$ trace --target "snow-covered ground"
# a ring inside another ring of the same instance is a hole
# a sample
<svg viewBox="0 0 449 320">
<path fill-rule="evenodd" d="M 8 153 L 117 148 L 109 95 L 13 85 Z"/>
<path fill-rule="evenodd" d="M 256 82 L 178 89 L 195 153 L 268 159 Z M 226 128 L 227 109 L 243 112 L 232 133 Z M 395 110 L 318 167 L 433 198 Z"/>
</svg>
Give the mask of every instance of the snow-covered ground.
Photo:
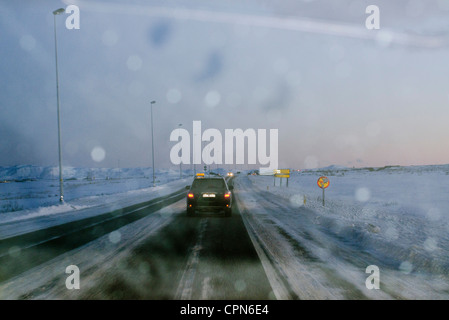
<svg viewBox="0 0 449 320">
<path fill-rule="evenodd" d="M 156 186 L 152 187 L 152 168 L 118 169 L 100 169 L 64 168 L 64 204 L 59 204 L 59 184 L 55 176 L 58 172 L 56 167 L 14 166 L 16 167 L 0 168 L 0 209 L 0 239 L 35 230 L 112 211 L 112 210 L 129 206 L 169 194 L 191 183 L 192 177 L 184 173 L 184 178 L 180 179 L 179 171 L 173 170 L 156 170 Z"/>
<path fill-rule="evenodd" d="M 354 297 L 354 293 L 342 292 L 338 290 L 319 289 L 322 284 L 330 281 L 329 274 L 337 275 L 365 297 L 382 298 L 449 298 L 449 209 L 449 165 L 439 166 L 397 167 L 357 169 L 333 167 L 325 169 L 293 172 L 287 188 L 285 178 L 282 185 L 271 176 L 249 176 L 236 180 L 236 189 L 250 221 L 289 279 L 293 279 L 293 289 L 297 283 L 299 297 L 304 298 L 335 298 Z M 367 290 L 365 286 L 365 268 L 373 264 L 380 268 L 381 290 Z M 330 185 L 325 192 L 325 207 L 322 203 L 322 191 L 317 185 L 317 179 L 324 175 L 330 179 Z M 305 291 L 313 296 L 301 296 Z M 287 253 L 292 246 L 297 249 Z M 307 286 L 314 290 L 304 291 Z"/>
<path fill-rule="evenodd" d="M 59 183 L 57 167 L 40 167 L 25 165 L 27 166 L 0 167 L 0 203 L 0 218 L 2 213 L 57 205 L 59 201 Z M 152 186 L 152 168 L 80 168 L 64 167 L 63 174 L 64 200 L 72 205 L 73 200 L 93 196 L 101 197 L 123 192 L 147 188 Z M 158 169 L 155 173 L 156 186 L 179 179 L 179 170 L 164 170 Z"/>
<path fill-rule="evenodd" d="M 449 299 L 449 165 L 435 166 L 397 167 L 354 169 L 337 167 L 293 172 L 287 188 L 285 178 L 282 185 L 271 176 L 248 176 L 243 172 L 235 178 L 235 191 L 243 217 L 270 254 L 298 297 L 304 299 L 352 299 L 357 298 L 392 299 Z M 79 169 L 71 168 L 64 172 L 65 204 L 58 204 L 59 186 L 55 177 L 56 168 L 24 167 L 0 168 L 0 206 L 0 238 L 63 222 L 103 213 L 118 208 L 142 202 L 171 193 L 191 183 L 192 175 L 179 180 L 179 170 L 157 171 L 157 186 L 152 188 L 151 169 Z M 371 264 L 380 268 L 380 290 L 368 290 L 364 284 L 368 274 L 364 271 Z M 330 185 L 325 192 L 325 207 L 322 203 L 322 191 L 317 185 L 317 179 L 324 174 L 330 179 Z"/>
</svg>

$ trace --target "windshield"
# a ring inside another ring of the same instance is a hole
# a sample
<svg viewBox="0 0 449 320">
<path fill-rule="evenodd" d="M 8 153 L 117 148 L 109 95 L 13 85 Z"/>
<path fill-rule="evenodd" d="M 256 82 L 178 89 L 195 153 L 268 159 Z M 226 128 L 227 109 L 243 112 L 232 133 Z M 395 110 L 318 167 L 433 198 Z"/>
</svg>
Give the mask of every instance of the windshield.
<svg viewBox="0 0 449 320">
<path fill-rule="evenodd" d="M 219 179 L 197 179 L 199 180 L 195 180 L 192 186 L 192 190 L 195 191 L 212 191 L 210 190 L 217 191 L 225 189 L 226 189 L 226 186 L 224 181 Z"/>
<path fill-rule="evenodd" d="M 0 0 L 0 300 L 26 299 L 41 300 L 153 300 L 143 308 L 170 319 L 185 316 L 213 316 L 265 315 L 259 307 L 271 304 L 267 317 L 280 318 L 278 300 L 449 300 L 449 0 L 21 0 Z M 302 311 L 302 303 L 285 314 L 284 318 Z M 173 306 L 156 300 L 174 301 Z"/>
</svg>

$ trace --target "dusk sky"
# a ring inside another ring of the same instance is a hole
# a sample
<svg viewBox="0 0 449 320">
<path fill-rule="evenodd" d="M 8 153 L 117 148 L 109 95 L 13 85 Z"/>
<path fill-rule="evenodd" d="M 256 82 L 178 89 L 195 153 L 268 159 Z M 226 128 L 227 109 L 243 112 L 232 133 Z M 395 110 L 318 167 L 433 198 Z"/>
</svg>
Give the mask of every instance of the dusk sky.
<svg viewBox="0 0 449 320">
<path fill-rule="evenodd" d="M 151 167 L 151 137 L 150 104 L 153 99 L 155 157 L 156 167 L 175 167 L 170 161 L 170 133 L 180 125 L 191 133 L 193 120 L 201 121 L 203 129 L 279 129 L 279 167 L 308 168 L 336 165 L 355 167 L 397 165 L 449 164 L 449 0 L 399 0 L 349 1 L 290 0 L 284 1 L 199 0 L 145 1 L 14 1 L 0 0 L 0 166 L 28 164 L 45 166 L 58 164 L 54 35 L 52 11 L 73 4 L 80 8 L 80 29 L 66 29 L 65 23 L 70 14 L 56 16 L 58 49 L 63 165 L 77 167 Z M 380 10 L 380 30 L 368 30 L 365 25 L 367 5 L 377 5 Z"/>
</svg>

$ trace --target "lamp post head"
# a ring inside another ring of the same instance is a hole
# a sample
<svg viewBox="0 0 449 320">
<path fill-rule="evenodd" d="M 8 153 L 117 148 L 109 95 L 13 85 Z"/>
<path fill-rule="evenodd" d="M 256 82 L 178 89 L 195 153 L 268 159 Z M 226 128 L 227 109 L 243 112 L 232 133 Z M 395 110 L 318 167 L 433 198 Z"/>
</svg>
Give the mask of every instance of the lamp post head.
<svg viewBox="0 0 449 320">
<path fill-rule="evenodd" d="M 151 104 L 155 104 L 157 102 L 155 101 L 151 101 Z"/>
<path fill-rule="evenodd" d="M 58 15 L 65 12 L 65 9 L 63 8 L 59 8 L 61 9 L 58 9 L 54 11 L 53 12 L 54 15 Z"/>
</svg>

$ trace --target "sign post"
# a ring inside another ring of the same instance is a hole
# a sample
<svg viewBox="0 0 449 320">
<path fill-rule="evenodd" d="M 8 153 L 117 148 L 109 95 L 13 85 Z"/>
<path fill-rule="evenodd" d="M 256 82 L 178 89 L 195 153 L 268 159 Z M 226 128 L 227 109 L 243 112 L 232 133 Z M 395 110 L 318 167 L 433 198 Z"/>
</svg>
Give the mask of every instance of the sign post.
<svg viewBox="0 0 449 320">
<path fill-rule="evenodd" d="M 325 205 L 325 189 L 329 186 L 330 182 L 328 178 L 324 176 L 322 176 L 318 179 L 317 183 L 318 185 L 322 190 L 323 194 L 322 198 L 323 204 L 324 207 Z"/>
</svg>

